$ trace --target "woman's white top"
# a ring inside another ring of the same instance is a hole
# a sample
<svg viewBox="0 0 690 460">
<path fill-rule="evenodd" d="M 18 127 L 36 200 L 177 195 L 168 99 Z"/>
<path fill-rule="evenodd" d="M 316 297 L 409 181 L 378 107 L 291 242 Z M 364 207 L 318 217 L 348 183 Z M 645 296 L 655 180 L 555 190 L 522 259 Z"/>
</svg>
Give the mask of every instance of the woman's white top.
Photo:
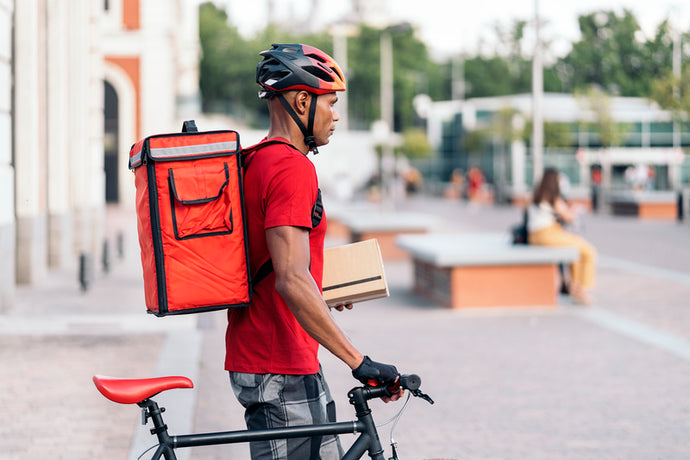
<svg viewBox="0 0 690 460">
<path fill-rule="evenodd" d="M 531 204 L 528 207 L 528 232 L 534 232 L 548 227 L 557 222 L 556 217 L 556 213 L 553 207 L 547 202 L 541 201 L 539 205 Z"/>
</svg>

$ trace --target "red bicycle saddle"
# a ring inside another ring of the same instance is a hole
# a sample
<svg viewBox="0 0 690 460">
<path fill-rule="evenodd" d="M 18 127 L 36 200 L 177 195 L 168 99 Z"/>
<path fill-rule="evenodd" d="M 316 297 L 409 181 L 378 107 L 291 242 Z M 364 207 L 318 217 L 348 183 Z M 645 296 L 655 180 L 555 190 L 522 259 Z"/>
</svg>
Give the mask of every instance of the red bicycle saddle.
<svg viewBox="0 0 690 460">
<path fill-rule="evenodd" d="M 181 376 L 172 376 L 142 379 L 124 379 L 95 375 L 93 380 L 97 388 L 104 396 L 112 401 L 123 404 L 132 404 L 137 403 L 166 390 L 180 388 L 193 388 L 193 383 L 189 378 Z"/>
</svg>

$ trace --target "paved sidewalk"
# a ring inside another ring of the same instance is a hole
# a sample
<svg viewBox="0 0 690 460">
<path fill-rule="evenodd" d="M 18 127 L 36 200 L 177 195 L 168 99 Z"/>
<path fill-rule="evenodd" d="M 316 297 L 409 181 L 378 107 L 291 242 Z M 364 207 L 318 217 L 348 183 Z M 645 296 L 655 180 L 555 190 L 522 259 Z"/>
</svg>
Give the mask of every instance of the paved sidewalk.
<svg viewBox="0 0 690 460">
<path fill-rule="evenodd" d="M 687 397 L 690 374 L 690 224 L 647 222 L 604 215 L 587 215 L 581 232 L 599 249 L 598 280 L 593 308 L 575 307 L 564 297 L 557 309 L 513 308 L 454 311 L 443 309 L 411 293 L 411 266 L 408 262 L 385 263 L 392 297 L 356 305 L 352 311 L 334 315 L 360 349 L 377 360 L 396 362 L 401 371 L 421 374 L 424 389 L 437 401 L 433 407 L 418 399 L 411 400 L 395 432 L 401 458 L 504 459 L 690 459 L 690 401 Z M 98 395 L 89 378 L 96 373 L 124 376 L 149 376 L 168 372 L 193 374 L 196 389 L 176 392 L 167 406 L 172 433 L 186 432 L 185 421 L 198 432 L 244 428 L 242 412 L 231 393 L 222 369 L 224 312 L 163 319 L 144 314 L 142 281 L 132 216 L 110 211 L 109 218 L 126 231 L 126 258 L 115 260 L 110 274 L 99 274 L 90 292 L 81 293 L 73 273 L 53 273 L 41 286 L 17 292 L 17 307 L 0 320 L 0 459 L 53 458 L 127 458 L 133 441 L 137 445 L 138 408 L 113 404 Z M 505 231 L 520 219 L 520 211 L 509 207 L 475 207 L 462 203 L 419 197 L 400 207 L 444 218 L 436 231 Z M 337 404 L 340 421 L 353 418 L 344 393 L 355 383 L 344 366 L 327 353 L 322 353 L 322 362 Z M 247 458 L 247 446 L 216 446 L 180 451 L 182 459 Z M 402 405 L 377 403 L 373 406 L 378 421 L 391 417 Z M 389 426 L 381 429 L 382 440 L 387 443 Z"/>
<path fill-rule="evenodd" d="M 159 319 L 145 313 L 142 276 L 133 214 L 109 208 L 106 227 L 112 230 L 107 236 L 113 243 L 116 230 L 124 230 L 124 258 L 113 256 L 110 273 L 105 274 L 98 266 L 92 287 L 86 292 L 81 292 L 76 268 L 51 272 L 43 282 L 33 287 L 20 287 L 16 294 L 16 304 L 8 314 L 0 315 L 0 438 L 0 459 L 56 458 L 60 459 L 127 458 L 139 409 L 109 402 L 99 394 L 91 380 L 94 374 L 137 377 L 148 377 L 155 374 L 163 348 L 172 336 L 182 331 L 195 331 L 196 318 L 190 317 L 174 322 Z"/>
</svg>

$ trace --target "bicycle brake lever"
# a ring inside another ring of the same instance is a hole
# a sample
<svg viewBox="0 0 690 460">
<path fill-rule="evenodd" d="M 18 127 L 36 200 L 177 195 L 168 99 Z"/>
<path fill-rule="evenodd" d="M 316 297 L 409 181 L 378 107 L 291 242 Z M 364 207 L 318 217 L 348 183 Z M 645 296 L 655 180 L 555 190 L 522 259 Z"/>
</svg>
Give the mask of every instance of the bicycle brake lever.
<svg viewBox="0 0 690 460">
<path fill-rule="evenodd" d="M 433 406 L 434 402 L 428 395 L 423 393 L 418 389 L 415 390 L 411 390 L 412 395 L 416 397 L 418 397 L 425 400 L 431 404 L 432 404 Z"/>
</svg>

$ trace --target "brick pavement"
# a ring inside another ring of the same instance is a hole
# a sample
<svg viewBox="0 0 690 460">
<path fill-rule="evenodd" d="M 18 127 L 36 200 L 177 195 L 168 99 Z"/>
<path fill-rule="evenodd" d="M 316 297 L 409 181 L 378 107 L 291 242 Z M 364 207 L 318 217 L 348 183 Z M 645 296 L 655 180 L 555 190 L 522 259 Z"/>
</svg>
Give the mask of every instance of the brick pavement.
<svg viewBox="0 0 690 460">
<path fill-rule="evenodd" d="M 32 458 L 80 459 L 97 458 L 127 458 L 138 410 L 109 402 L 98 393 L 90 378 L 96 373 L 119 376 L 151 376 L 158 360 L 166 331 L 144 313 L 141 271 L 131 214 L 110 210 L 108 217 L 108 228 L 127 230 L 125 240 L 126 253 L 124 259 L 114 258 L 111 271 L 105 274 L 99 269 L 92 287 L 86 293 L 80 290 L 75 268 L 55 271 L 34 288 L 20 287 L 16 294 L 16 304 L 12 311 L 0 317 L 0 460 L 22 460 Z"/>
<path fill-rule="evenodd" d="M 690 316 L 688 311 L 690 280 L 690 224 L 646 222 L 603 215 L 586 217 L 583 232 L 601 251 L 594 308 L 573 307 L 564 297 L 558 309 L 487 309 L 458 312 L 442 309 L 410 293 L 411 268 L 407 262 L 385 263 L 392 297 L 358 305 L 350 312 L 336 313 L 336 319 L 362 350 L 378 360 L 396 362 L 402 370 L 421 374 L 424 388 L 437 402 L 434 406 L 412 399 L 395 432 L 402 458 L 511 459 L 657 459 L 689 459 L 690 403 L 685 396 L 690 380 Z M 7 317 L 0 317 L 0 405 L 11 409 L 0 413 L 0 459 L 51 458 L 123 458 L 137 418 L 136 409 L 107 402 L 95 392 L 88 377 L 95 372 L 129 375 L 151 375 L 164 343 L 165 328 L 175 323 L 143 315 L 137 259 L 117 262 L 114 273 L 99 278 L 86 301 L 72 286 L 69 277 L 53 276 L 47 287 L 18 292 L 19 299 L 33 299 Z M 222 365 L 223 313 L 200 315 L 203 337 L 196 388 L 195 432 L 243 428 L 242 413 L 231 394 Z M 437 231 L 503 231 L 519 219 L 519 210 L 498 207 L 480 208 L 442 200 L 418 199 L 405 203 L 405 208 L 443 216 L 445 222 Z M 321 359 L 338 405 L 339 419 L 348 421 L 352 416 L 344 395 L 354 383 L 346 368 L 325 352 Z M 246 446 L 199 447 L 186 453 L 192 459 L 247 458 Z M 378 421 L 389 417 L 401 404 L 374 404 Z M 40 320 L 47 312 L 56 313 L 28 332 L 2 325 L 26 326 L 26 320 Z M 30 402 L 27 378 L 41 382 L 40 398 Z M 387 440 L 388 428 L 381 428 L 382 440 Z M 119 308 L 115 317 L 103 313 Z M 111 430 L 105 440 L 98 437 Z"/>
</svg>

